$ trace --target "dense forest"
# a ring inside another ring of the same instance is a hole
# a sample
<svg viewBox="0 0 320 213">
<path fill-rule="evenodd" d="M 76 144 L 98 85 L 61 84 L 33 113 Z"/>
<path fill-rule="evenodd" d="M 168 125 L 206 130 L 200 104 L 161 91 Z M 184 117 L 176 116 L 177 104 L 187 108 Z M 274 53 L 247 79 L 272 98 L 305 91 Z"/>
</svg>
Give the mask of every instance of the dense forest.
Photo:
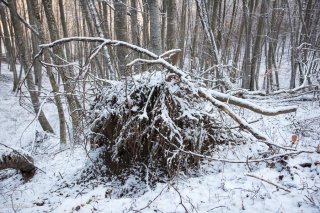
<svg viewBox="0 0 320 213">
<path fill-rule="evenodd" d="M 288 176 L 293 180 L 294 174 L 304 175 L 303 171 L 291 172 L 297 163 L 303 168 L 310 168 L 316 175 L 304 177 L 314 186 L 303 191 L 304 201 L 308 206 L 297 204 L 305 211 L 316 212 L 320 207 L 319 193 L 320 151 L 319 137 L 320 115 L 319 109 L 320 59 L 320 1 L 314 0 L 94 0 L 0 0 L 0 86 L 3 114 L 16 102 L 23 111 L 12 112 L 13 119 L 32 117 L 19 123 L 24 129 L 9 134 L 9 127 L 0 141 L 0 181 L 14 183 L 13 179 L 18 173 L 11 174 L 9 168 L 22 172 L 23 180 L 37 183 L 37 174 L 46 172 L 38 167 L 38 160 L 47 155 L 60 162 L 61 157 L 53 157 L 68 152 L 72 157 L 78 148 L 85 152 L 79 155 L 84 162 L 80 169 L 81 176 L 68 180 L 85 188 L 116 184 L 122 189 L 105 192 L 105 197 L 115 198 L 143 196 L 150 190 L 159 195 L 153 200 L 147 196 L 149 203 L 140 209 L 133 205 L 118 212 L 141 212 L 154 210 L 159 207 L 155 200 L 163 193 L 157 190 L 157 183 L 165 183 L 180 199 L 176 212 L 208 212 L 205 207 L 195 207 L 173 182 L 177 181 L 182 177 L 200 177 L 213 171 L 202 167 L 217 167 L 227 165 L 239 166 L 245 175 L 289 193 L 298 187 L 280 182 Z M 260 176 L 266 168 L 273 169 L 278 179 L 270 181 Z M 35 152 L 43 149 L 46 143 L 57 144 L 58 148 L 51 151 Z M 242 199 L 242 207 L 237 206 L 225 208 L 226 212 L 245 210 Z M 64 182 L 54 181 L 58 191 L 69 186 L 61 186 Z M 133 175 L 136 179 L 133 185 L 129 184 Z M 279 210 L 265 208 L 266 213 Z M 301 202 L 299 196 L 291 202 Z M 53 211 L 49 204 L 45 211 Z M 78 205 L 74 212 L 85 206 Z M 279 211 L 291 209 L 289 205 Z M 48 167 L 50 160 L 41 166 Z M 3 119 L 3 126 L 10 121 Z M 57 178 L 64 179 L 60 172 Z M 159 212 L 171 212 L 164 209 Z M 10 87 L 10 93 L 5 89 Z"/>
</svg>

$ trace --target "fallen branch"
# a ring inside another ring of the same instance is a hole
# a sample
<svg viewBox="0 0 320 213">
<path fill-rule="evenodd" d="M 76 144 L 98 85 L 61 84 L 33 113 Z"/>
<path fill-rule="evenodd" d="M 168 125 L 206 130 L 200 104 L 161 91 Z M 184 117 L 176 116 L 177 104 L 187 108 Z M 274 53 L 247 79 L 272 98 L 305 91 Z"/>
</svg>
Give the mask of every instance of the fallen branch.
<svg viewBox="0 0 320 213">
<path fill-rule="evenodd" d="M 260 177 L 258 177 L 254 175 L 250 174 L 246 174 L 246 176 L 252 177 L 260 180 L 270 184 L 278 188 L 290 193 L 291 191 L 288 189 L 281 186 L 270 181 L 264 179 Z"/>
<path fill-rule="evenodd" d="M 304 150 L 295 151 L 291 152 L 284 153 L 275 155 L 265 158 L 250 160 L 232 160 L 220 158 L 216 158 L 200 154 L 189 151 L 186 151 L 183 149 L 170 142 L 169 139 L 162 134 L 161 133 L 158 129 L 156 129 L 159 134 L 167 143 L 183 153 L 188 154 L 205 159 L 211 161 L 215 161 L 227 163 L 238 163 L 236 164 L 242 163 L 246 163 L 244 164 L 250 163 L 254 163 L 263 162 L 286 156 L 298 155 L 304 153 L 315 153 L 314 151 Z"/>
<path fill-rule="evenodd" d="M 235 97 L 230 95 L 225 94 L 212 90 L 210 90 L 209 93 L 215 98 L 223 102 L 226 102 L 230 104 L 234 105 L 251 110 L 252 111 L 263 115 L 272 116 L 276 115 L 289 113 L 293 112 L 297 112 L 296 111 L 298 107 L 296 106 L 278 107 L 280 108 L 269 109 L 263 108 L 257 105 L 240 98 Z"/>
</svg>

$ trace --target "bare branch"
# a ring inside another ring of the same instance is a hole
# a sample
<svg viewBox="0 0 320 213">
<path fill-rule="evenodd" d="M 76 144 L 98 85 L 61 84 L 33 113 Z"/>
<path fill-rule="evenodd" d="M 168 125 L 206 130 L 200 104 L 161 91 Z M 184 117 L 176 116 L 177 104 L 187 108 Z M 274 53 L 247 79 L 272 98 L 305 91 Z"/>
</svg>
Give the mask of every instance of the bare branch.
<svg viewBox="0 0 320 213">
<path fill-rule="evenodd" d="M 288 189 L 283 187 L 268 180 L 266 180 L 260 177 L 258 177 L 254 175 L 250 174 L 246 174 L 246 176 L 252 177 L 260 180 L 270 184 L 277 187 L 278 188 L 290 193 L 291 191 Z"/>
<path fill-rule="evenodd" d="M 271 116 L 288 113 L 295 112 L 297 112 L 296 111 L 298 107 L 296 106 L 290 106 L 272 109 L 266 109 L 261 107 L 257 105 L 240 98 L 235 97 L 230 95 L 225 94 L 212 90 L 209 91 L 209 92 L 212 96 L 221 101 L 229 103 L 240 107 L 245 108 L 257 113 L 264 115 Z"/>
</svg>

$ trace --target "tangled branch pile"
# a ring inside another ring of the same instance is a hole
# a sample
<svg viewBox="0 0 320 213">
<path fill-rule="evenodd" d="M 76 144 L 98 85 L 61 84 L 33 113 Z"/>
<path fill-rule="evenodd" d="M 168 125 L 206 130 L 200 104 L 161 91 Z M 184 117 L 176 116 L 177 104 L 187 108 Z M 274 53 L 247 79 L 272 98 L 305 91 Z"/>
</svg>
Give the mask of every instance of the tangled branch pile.
<svg viewBox="0 0 320 213">
<path fill-rule="evenodd" d="M 159 72 L 139 75 L 127 82 L 122 82 L 114 86 L 107 87 L 97 99 L 92 109 L 94 115 L 91 131 L 91 142 L 105 148 L 103 156 L 104 162 L 107 167 L 107 174 L 119 176 L 130 171 L 131 168 L 143 168 L 142 174 L 148 172 L 151 180 L 155 180 L 160 177 L 171 177 L 181 172 L 190 172 L 199 165 L 201 159 L 197 156 L 188 154 L 183 151 L 210 155 L 218 143 L 219 144 L 237 140 L 236 132 L 228 129 L 222 121 L 220 112 L 213 108 L 209 102 L 190 91 L 185 83 L 181 82 L 176 75 Z"/>
<path fill-rule="evenodd" d="M 294 149 L 288 149 L 273 143 L 268 136 L 256 129 L 232 110 L 228 104 L 235 105 L 263 115 L 272 116 L 280 114 L 294 112 L 298 109 L 295 105 L 273 109 L 262 108 L 246 100 L 205 88 L 204 86 L 199 84 L 187 73 L 181 70 L 167 61 L 167 57 L 181 50 L 170 50 L 159 56 L 143 48 L 122 41 L 91 37 L 71 37 L 58 40 L 46 45 L 41 45 L 41 51 L 38 55 L 46 48 L 50 48 L 70 41 L 97 42 L 102 44 L 90 58 L 94 57 L 102 47 L 108 45 L 128 48 L 143 55 L 149 59 L 138 58 L 126 65 L 129 67 L 142 63 L 153 65 L 159 65 L 164 68 L 164 72 L 145 73 L 130 80 L 123 82 L 107 81 L 113 85 L 106 88 L 96 100 L 90 112 L 91 118 L 91 127 L 89 132 L 91 143 L 105 148 L 103 158 L 105 162 L 107 175 L 121 176 L 121 174 L 132 174 L 131 169 L 138 168 L 151 179 L 155 180 L 159 177 L 168 177 L 176 175 L 181 171 L 187 172 L 198 165 L 201 157 L 210 155 L 217 144 L 237 139 L 235 131 L 227 129 L 226 116 L 232 122 L 237 123 L 240 128 L 248 132 L 256 138 L 272 147 L 295 151 Z"/>
</svg>

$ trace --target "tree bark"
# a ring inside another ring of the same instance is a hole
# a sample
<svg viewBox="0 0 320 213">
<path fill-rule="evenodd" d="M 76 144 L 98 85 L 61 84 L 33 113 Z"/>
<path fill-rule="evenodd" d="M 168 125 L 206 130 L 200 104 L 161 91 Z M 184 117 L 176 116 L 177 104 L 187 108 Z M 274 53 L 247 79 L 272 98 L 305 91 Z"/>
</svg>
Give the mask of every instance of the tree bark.
<svg viewBox="0 0 320 213">
<path fill-rule="evenodd" d="M 54 94 L 54 98 L 58 113 L 59 121 L 59 127 L 60 143 L 62 146 L 66 145 L 67 141 L 66 124 L 66 120 L 65 118 L 63 106 L 61 98 L 59 94 L 60 93 L 59 89 L 59 85 L 57 83 L 51 67 L 49 65 L 46 69 L 52 89 L 52 91 Z M 34 17 L 35 25 L 37 29 L 39 34 L 39 38 L 41 43 L 45 43 L 47 42 L 43 28 L 41 24 L 41 20 L 40 13 L 39 5 L 37 0 L 28 0 L 30 4 L 31 7 L 29 8 L 32 13 L 28 15 Z M 50 55 L 48 51 L 44 51 L 44 58 L 47 62 L 51 61 L 50 59 Z M 37 48 L 37 52 L 39 52 L 39 48 Z"/>
<path fill-rule="evenodd" d="M 254 3 L 254 0 L 243 0 L 243 14 L 244 18 L 245 34 L 245 51 L 243 61 L 242 72 L 243 70 L 242 83 L 242 88 L 249 89 L 254 89 L 254 87 L 250 88 L 251 74 L 251 45 L 252 39 L 251 35 L 252 23 L 252 15 Z"/>
<path fill-rule="evenodd" d="M 177 25 L 177 5 L 176 0 L 167 0 L 167 50 L 173 49 L 177 48 L 177 41 L 176 37 Z"/>
<path fill-rule="evenodd" d="M 13 43 L 10 39 L 10 33 L 8 27 L 9 27 L 7 23 L 8 23 L 7 17 L 6 15 L 4 6 L 1 3 L 0 6 L 0 14 L 2 25 L 3 33 L 4 39 L 3 37 L 4 46 L 6 50 L 8 62 L 10 66 L 10 71 L 14 72 L 13 73 L 13 89 L 14 93 L 16 91 L 18 87 L 19 81 L 18 75 L 16 67 L 16 53 L 15 48 Z"/>
<path fill-rule="evenodd" d="M 82 0 L 84 5 L 87 4 L 88 8 L 89 12 L 90 11 L 93 22 L 96 28 L 97 32 L 100 37 L 105 37 L 105 32 L 104 32 L 102 27 L 100 18 L 99 17 L 95 6 L 93 1 L 92 0 L 88 0 L 86 1 Z M 116 79 L 116 73 L 113 66 L 111 62 L 111 59 L 108 48 L 106 47 L 102 50 L 104 51 L 104 55 L 107 67 L 107 74 L 108 78 L 113 79 L 113 80 Z"/>
<path fill-rule="evenodd" d="M 70 112 L 72 120 L 73 130 L 73 136 L 72 136 L 76 143 L 79 139 L 77 134 L 79 134 L 80 128 L 80 119 L 79 110 L 78 112 L 76 97 L 74 93 L 74 86 L 72 82 L 71 84 L 72 74 L 68 72 L 69 70 L 62 67 L 58 67 L 59 74 L 60 74 L 63 82 L 64 90 L 66 94 L 67 101 L 70 108 Z M 50 33 L 51 40 L 57 40 L 59 37 L 58 31 L 55 19 L 53 14 L 52 7 L 52 1 L 50 0 L 42 0 L 49 30 L 49 35 Z M 53 48 L 53 53 L 58 56 L 65 59 L 65 55 L 62 47 L 56 47 L 58 48 Z M 54 56 L 53 60 L 55 64 L 59 65 L 63 64 L 61 60 Z"/>
<path fill-rule="evenodd" d="M 114 3 L 115 10 L 114 19 L 114 29 L 116 36 L 117 40 L 125 41 L 126 42 L 128 41 L 127 20 L 127 0 L 116 0 Z M 126 75 L 126 60 L 127 50 L 124 48 L 117 48 L 116 53 L 117 51 L 119 73 L 121 77 Z"/>
<path fill-rule="evenodd" d="M 24 173 L 29 173 L 34 172 L 35 168 L 33 157 L 25 152 L 14 150 L 13 149 L 11 150 L 7 149 L 5 153 L 0 154 L 0 170 L 11 168 L 11 169 L 15 169 L 19 170 Z"/>
<path fill-rule="evenodd" d="M 44 113 L 40 107 L 40 103 L 37 90 L 36 89 L 31 72 L 28 72 L 29 68 L 28 64 L 25 42 L 24 44 L 25 38 L 23 38 L 22 30 L 18 16 L 16 6 L 16 1 L 8 1 L 8 6 L 10 10 L 12 23 L 13 23 L 14 33 L 15 38 L 16 46 L 19 50 L 18 52 L 22 66 L 25 72 L 25 76 L 29 93 L 31 97 L 31 101 L 35 112 L 38 117 L 39 122 L 43 130 L 52 133 L 54 132 Z"/>
<path fill-rule="evenodd" d="M 262 48 L 264 35 L 265 21 L 265 14 L 267 10 L 267 6 L 265 1 L 261 1 L 260 16 L 258 21 L 256 38 L 255 41 L 252 52 L 251 66 L 250 83 L 250 90 L 252 91 L 256 88 L 255 83 L 258 87 L 258 82 L 256 81 L 256 77 L 259 73 L 260 64 L 259 64 L 262 52 Z"/>
<path fill-rule="evenodd" d="M 162 52 L 161 41 L 160 15 L 160 11 L 159 4 L 158 0 L 148 0 L 149 9 L 150 25 L 150 35 L 151 47 L 151 51 L 158 55 L 160 55 Z"/>
</svg>

